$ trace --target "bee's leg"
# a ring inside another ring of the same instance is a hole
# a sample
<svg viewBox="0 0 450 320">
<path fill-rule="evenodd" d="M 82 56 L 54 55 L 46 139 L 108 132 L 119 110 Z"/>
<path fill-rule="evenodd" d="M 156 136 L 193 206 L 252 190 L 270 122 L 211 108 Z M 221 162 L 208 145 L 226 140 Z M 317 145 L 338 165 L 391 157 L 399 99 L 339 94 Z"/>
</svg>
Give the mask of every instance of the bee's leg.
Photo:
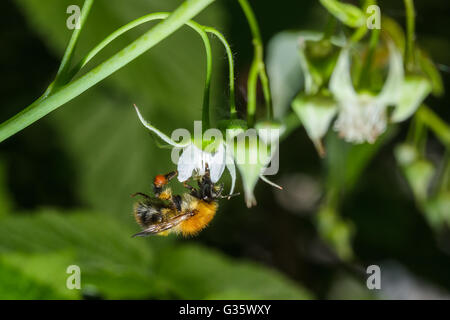
<svg viewBox="0 0 450 320">
<path fill-rule="evenodd" d="M 184 187 L 189 190 L 191 195 L 197 198 L 201 199 L 201 195 L 199 191 L 199 190 L 196 189 L 190 185 L 185 181 L 183 184 Z"/>
<path fill-rule="evenodd" d="M 217 186 L 213 186 L 213 188 L 212 193 L 214 197 L 221 197 L 224 187 L 224 185 L 222 182 L 221 184 Z"/>
<path fill-rule="evenodd" d="M 205 163 L 205 177 L 208 177 L 209 179 L 210 175 L 210 169 L 208 163 Z"/>
<path fill-rule="evenodd" d="M 181 211 L 181 205 L 182 199 L 180 195 L 176 195 L 172 197 L 172 202 L 178 211 Z"/>
<path fill-rule="evenodd" d="M 151 199 L 151 197 L 146 194 L 139 192 L 132 194 L 131 197 L 141 196 L 145 198 L 146 199 Z"/>
<path fill-rule="evenodd" d="M 224 199 L 230 199 L 232 197 L 238 196 L 241 194 L 239 193 L 234 193 L 236 194 L 231 194 L 224 196 L 222 195 L 218 196 L 219 198 Z"/>
<path fill-rule="evenodd" d="M 167 180 L 168 181 L 172 180 L 178 173 L 177 171 L 173 171 L 171 172 L 170 172 L 165 175 L 164 175 Z"/>
<path fill-rule="evenodd" d="M 210 201 L 214 199 L 213 197 L 214 189 L 213 191 L 214 185 L 208 177 L 205 177 L 205 179 L 203 179 L 200 185 L 200 191 L 201 199 L 205 200 L 206 201 Z"/>
</svg>

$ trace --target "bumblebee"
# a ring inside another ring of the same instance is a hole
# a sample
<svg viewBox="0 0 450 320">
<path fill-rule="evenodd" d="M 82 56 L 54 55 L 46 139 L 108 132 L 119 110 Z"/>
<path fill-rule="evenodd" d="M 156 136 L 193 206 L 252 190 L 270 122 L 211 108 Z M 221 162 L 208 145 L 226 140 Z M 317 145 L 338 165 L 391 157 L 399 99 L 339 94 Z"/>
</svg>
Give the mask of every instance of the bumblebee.
<svg viewBox="0 0 450 320">
<path fill-rule="evenodd" d="M 132 196 L 138 195 L 143 197 L 143 201 L 137 202 L 134 207 L 134 214 L 136 221 L 145 229 L 133 236 L 145 236 L 154 234 L 163 235 L 167 235 L 172 232 L 186 236 L 192 236 L 197 234 L 207 226 L 214 217 L 218 207 L 218 199 L 226 197 L 221 195 L 223 190 L 223 185 L 215 185 L 210 178 L 209 168 L 206 165 L 205 175 L 196 177 L 198 188 L 194 188 L 185 181 L 184 186 L 188 191 L 181 196 L 172 194 L 172 191 L 168 184 L 171 179 L 177 175 L 176 171 L 165 175 L 157 175 L 154 180 L 153 185 L 153 189 L 155 196 L 150 196 L 143 193 L 137 193 Z"/>
</svg>

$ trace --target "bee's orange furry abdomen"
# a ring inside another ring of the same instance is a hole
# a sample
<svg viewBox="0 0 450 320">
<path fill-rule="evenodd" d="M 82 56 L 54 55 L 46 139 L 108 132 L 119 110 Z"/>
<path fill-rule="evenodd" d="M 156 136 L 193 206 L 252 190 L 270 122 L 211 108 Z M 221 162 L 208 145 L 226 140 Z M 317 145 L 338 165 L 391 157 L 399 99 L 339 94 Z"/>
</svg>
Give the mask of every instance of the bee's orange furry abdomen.
<svg viewBox="0 0 450 320">
<path fill-rule="evenodd" d="M 208 203 L 200 200 L 197 204 L 195 208 L 196 214 L 190 218 L 182 222 L 179 227 L 179 231 L 185 236 L 195 235 L 207 226 L 212 219 L 213 219 L 219 205 L 215 202 Z"/>
</svg>

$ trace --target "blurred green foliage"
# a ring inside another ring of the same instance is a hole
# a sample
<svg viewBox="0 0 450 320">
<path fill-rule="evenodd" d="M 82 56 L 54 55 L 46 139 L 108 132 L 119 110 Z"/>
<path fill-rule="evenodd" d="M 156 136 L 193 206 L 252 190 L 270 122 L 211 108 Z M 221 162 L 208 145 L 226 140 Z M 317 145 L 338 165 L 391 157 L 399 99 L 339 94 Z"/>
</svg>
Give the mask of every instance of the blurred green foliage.
<svg viewBox="0 0 450 320">
<path fill-rule="evenodd" d="M 310 293 L 299 286 L 294 284 L 277 272 L 253 263 L 228 258 L 214 250 L 198 245 L 181 244 L 172 238 L 130 238 L 135 230 L 120 222 L 116 217 L 85 210 L 79 210 L 68 212 L 52 209 L 43 209 L 39 211 L 4 217 L 0 220 L 0 298 L 5 299 L 75 299 L 79 298 L 136 299 L 148 298 L 209 299 L 225 298 L 242 299 L 305 299 L 311 297 Z M 65 271 L 70 264 L 80 266 L 82 290 L 69 290 L 66 286 L 66 279 L 70 276 Z"/>
</svg>

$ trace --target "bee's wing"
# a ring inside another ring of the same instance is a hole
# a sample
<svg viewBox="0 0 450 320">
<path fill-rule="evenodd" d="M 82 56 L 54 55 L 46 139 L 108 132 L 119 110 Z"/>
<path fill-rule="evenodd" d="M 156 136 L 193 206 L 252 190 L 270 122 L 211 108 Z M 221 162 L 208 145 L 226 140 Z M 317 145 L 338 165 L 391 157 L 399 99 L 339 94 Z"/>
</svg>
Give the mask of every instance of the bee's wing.
<svg viewBox="0 0 450 320">
<path fill-rule="evenodd" d="M 132 236 L 134 237 L 151 235 L 152 234 L 156 234 L 172 228 L 176 226 L 185 220 L 190 218 L 191 217 L 196 213 L 192 211 L 190 211 L 178 215 L 173 217 L 167 221 L 155 224 L 150 226 L 146 229 Z"/>
</svg>

